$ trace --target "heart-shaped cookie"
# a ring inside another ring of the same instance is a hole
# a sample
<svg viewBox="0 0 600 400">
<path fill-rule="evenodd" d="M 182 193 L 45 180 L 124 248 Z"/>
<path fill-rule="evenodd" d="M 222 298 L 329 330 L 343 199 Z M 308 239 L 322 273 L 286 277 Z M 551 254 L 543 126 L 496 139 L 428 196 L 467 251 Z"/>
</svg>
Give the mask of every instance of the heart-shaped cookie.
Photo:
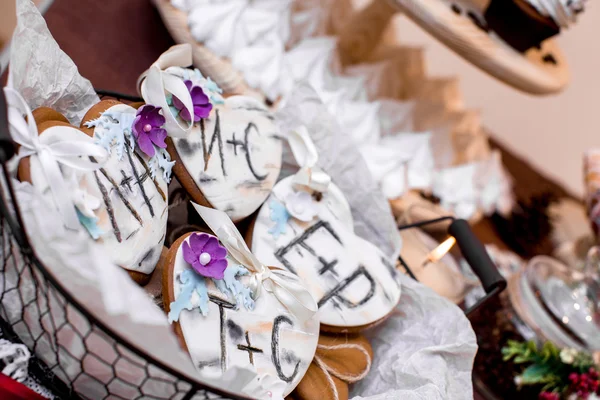
<svg viewBox="0 0 600 400">
<path fill-rule="evenodd" d="M 173 138 L 168 141 L 168 151 L 177 162 L 173 172 L 195 202 L 226 212 L 233 221 L 238 221 L 252 214 L 265 200 L 279 175 L 281 164 L 281 142 L 271 114 L 263 104 L 252 98 L 241 96 L 233 96 L 225 99 L 223 104 L 214 106 L 210 116 L 199 121 L 186 138 Z"/>
<path fill-rule="evenodd" d="M 301 168 L 297 173 L 278 182 L 264 205 L 259 211 L 248 238 L 253 252 L 261 262 L 288 270 L 300 277 L 318 303 L 321 328 L 327 331 L 357 331 L 380 321 L 388 315 L 399 302 L 400 290 L 396 270 L 384 254 L 371 243 L 355 235 L 349 206 L 343 194 L 331 181 L 328 175 L 317 166 L 318 155 L 305 127 L 299 127 L 296 131 L 288 133 L 288 139 L 293 153 Z"/>
<path fill-rule="evenodd" d="M 205 378 L 220 377 L 226 370 L 234 366 L 255 368 L 259 375 L 271 375 L 279 385 L 272 392 L 284 396 L 291 392 L 302 378 L 313 359 L 319 335 L 319 324 L 314 301 L 301 285 L 298 278 L 291 274 L 285 275 L 291 287 L 302 288 L 314 307 L 310 317 L 304 318 L 294 311 L 294 307 L 281 300 L 281 287 L 272 280 L 276 271 L 257 273 L 238 260 L 239 252 L 234 258 L 231 248 L 226 249 L 221 243 L 231 242 L 231 236 L 222 242 L 217 237 L 201 232 L 185 234 L 174 243 L 168 253 L 163 275 L 163 294 L 165 309 L 183 345 L 188 351 L 194 364 Z M 239 241 L 247 249 L 240 236 Z M 304 296 L 292 296 L 300 299 Z"/>
<path fill-rule="evenodd" d="M 263 263 L 287 269 L 300 277 L 317 301 L 322 329 L 328 331 L 355 331 L 371 325 L 385 318 L 399 302 L 400 288 L 397 281 L 395 268 L 373 244 L 355 235 L 352 229 L 351 221 L 340 219 L 340 215 L 345 215 L 345 211 L 333 206 L 343 202 L 332 199 L 333 195 L 328 191 L 318 200 L 309 195 L 306 202 L 294 200 L 303 192 L 294 189 L 294 177 L 288 177 L 277 183 L 272 193 L 258 213 L 251 235 L 251 250 Z M 337 192 L 337 188 L 330 183 L 330 190 Z M 298 214 L 303 209 L 306 215 Z"/>
<path fill-rule="evenodd" d="M 194 202 L 225 212 L 235 223 L 253 213 L 263 203 L 277 179 L 281 168 L 281 145 L 277 128 L 273 122 L 273 117 L 266 106 L 254 98 L 243 96 L 233 96 L 223 99 L 222 91 L 209 77 L 205 77 L 196 69 L 183 68 L 192 64 L 191 45 L 176 45 L 167 50 L 139 79 L 139 89 L 145 101 L 163 108 L 167 129 L 172 129 L 168 143 L 168 150 L 172 158 L 177 161 L 173 171 Z"/>
<path fill-rule="evenodd" d="M 128 270 L 133 279 L 140 284 L 147 283 L 160 257 L 166 231 L 168 212 L 168 181 L 172 164 L 166 151 L 157 150 L 153 158 L 139 151 L 131 131 L 132 124 L 138 110 L 114 100 L 107 100 L 99 103 L 89 110 L 82 121 L 80 130 L 94 139 L 97 144 L 106 150 L 108 157 L 102 166 L 94 171 L 76 171 L 62 166 L 62 173 L 73 191 L 73 200 L 80 222 L 94 239 L 102 241 L 116 264 Z M 22 159 L 19 168 L 19 179 L 38 183 L 40 190 L 50 196 L 51 191 L 41 168 L 31 164 L 27 157 Z M 33 112 L 41 136 L 49 128 L 57 126 L 70 126 L 62 114 L 47 108 L 41 108 Z"/>
</svg>

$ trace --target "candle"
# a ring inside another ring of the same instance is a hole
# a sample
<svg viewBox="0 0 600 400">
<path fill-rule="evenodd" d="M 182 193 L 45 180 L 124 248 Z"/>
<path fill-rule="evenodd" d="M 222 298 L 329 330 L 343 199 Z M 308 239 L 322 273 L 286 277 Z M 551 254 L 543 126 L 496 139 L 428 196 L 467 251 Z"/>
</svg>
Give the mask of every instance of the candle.
<svg viewBox="0 0 600 400">
<path fill-rule="evenodd" d="M 456 241 L 452 236 L 441 243 L 417 228 L 413 228 L 400 231 L 403 241 L 401 256 L 418 281 L 429 287 L 442 296 L 456 303 L 462 302 L 467 290 L 477 283 L 468 280 L 461 274 L 459 265 L 455 258 L 448 253 Z"/>
<path fill-rule="evenodd" d="M 424 262 L 423 267 L 430 263 L 434 263 L 440 261 L 444 257 L 445 257 L 456 242 L 456 240 L 454 237 L 450 237 L 436 247 L 427 255 L 425 263 Z"/>
</svg>

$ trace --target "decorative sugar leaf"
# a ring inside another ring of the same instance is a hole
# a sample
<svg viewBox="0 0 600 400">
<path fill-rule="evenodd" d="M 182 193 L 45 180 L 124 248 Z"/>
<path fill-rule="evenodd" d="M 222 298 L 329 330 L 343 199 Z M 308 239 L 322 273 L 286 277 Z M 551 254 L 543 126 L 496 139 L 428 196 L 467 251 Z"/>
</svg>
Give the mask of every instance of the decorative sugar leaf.
<svg viewBox="0 0 600 400">
<path fill-rule="evenodd" d="M 243 304 L 246 309 L 250 310 L 254 310 L 254 302 L 251 289 L 243 285 L 237 278 L 249 274 L 249 272 L 244 266 L 229 264 L 226 269 L 222 280 L 213 280 L 213 281 L 218 289 L 229 298 L 235 300 L 237 306 L 239 307 L 240 303 Z"/>
<path fill-rule="evenodd" d="M 158 148 L 155 156 L 158 160 L 158 166 L 162 169 L 164 178 L 167 183 L 169 183 L 171 178 L 172 171 L 175 161 L 171 161 L 170 156 L 166 149 Z"/>
<path fill-rule="evenodd" d="M 150 174 L 153 180 L 154 179 L 155 179 L 157 171 L 158 171 L 159 167 L 158 159 L 156 156 L 152 156 L 154 157 L 149 158 L 148 162 L 148 166 L 150 170 Z"/>
<path fill-rule="evenodd" d="M 99 239 L 104 233 L 97 225 L 98 219 L 97 217 L 92 218 L 88 217 L 80 212 L 79 209 L 75 208 L 77 216 L 79 220 L 83 227 L 87 230 L 91 237 L 95 240 Z"/>
<path fill-rule="evenodd" d="M 85 122 L 84 125 L 88 128 L 90 128 L 98 126 L 101 124 L 101 117 Z"/>
<path fill-rule="evenodd" d="M 97 144 L 101 145 L 111 154 L 114 148 L 119 160 L 123 158 L 126 141 L 132 149 L 135 144 L 132 132 L 132 125 L 136 115 L 133 109 L 133 112 L 123 112 L 105 111 L 99 118 L 85 123 L 88 128 L 94 127 L 94 138 Z"/>
<path fill-rule="evenodd" d="M 174 302 L 170 302 L 170 310 L 168 316 L 169 323 L 180 320 L 179 319 L 181 312 L 185 309 L 189 311 L 193 310 L 195 307 L 192 301 L 193 292 L 196 292 L 199 297 L 199 303 L 197 307 L 199 308 L 201 313 L 205 316 L 208 314 L 209 306 L 209 301 L 207 288 L 205 279 L 190 268 L 186 269 L 187 270 L 182 271 L 178 279 L 181 284 L 181 291 Z"/>
<path fill-rule="evenodd" d="M 272 235 L 275 240 L 277 240 L 281 234 L 285 233 L 287 228 L 287 223 L 290 218 L 290 214 L 284 204 L 274 199 L 269 202 L 270 212 L 270 219 L 276 223 L 271 229 L 267 232 Z"/>
</svg>

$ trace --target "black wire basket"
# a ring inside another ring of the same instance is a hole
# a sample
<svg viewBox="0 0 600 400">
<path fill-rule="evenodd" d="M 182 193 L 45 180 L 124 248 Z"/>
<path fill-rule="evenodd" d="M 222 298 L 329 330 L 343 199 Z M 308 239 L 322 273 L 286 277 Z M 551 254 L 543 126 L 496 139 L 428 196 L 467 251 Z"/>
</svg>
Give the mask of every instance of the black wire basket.
<svg viewBox="0 0 600 400">
<path fill-rule="evenodd" d="M 220 388 L 208 385 L 166 365 L 152 355 L 143 351 L 94 316 L 66 290 L 37 257 L 27 237 L 11 181 L 7 163 L 16 152 L 9 133 L 5 99 L 0 90 L 0 158 L 3 174 L 0 178 L 0 235 L 2 263 L 0 270 L 0 328 L 8 340 L 25 344 L 36 357 L 30 360 L 29 371 L 60 399 L 175 399 L 179 400 L 224 399 L 246 399 Z M 479 278 L 487 294 L 468 313 L 502 291 L 506 284 L 487 255 L 483 246 L 476 238 L 465 221 L 457 220 L 451 223 L 449 233 L 455 237 L 463 255 Z M 106 92 L 99 94 L 123 100 L 137 101 L 142 99 Z M 403 227 L 408 228 L 440 221 L 435 220 Z M 102 381 L 93 373 L 103 367 Z M 403 260 L 398 260 L 409 270 Z"/>
</svg>

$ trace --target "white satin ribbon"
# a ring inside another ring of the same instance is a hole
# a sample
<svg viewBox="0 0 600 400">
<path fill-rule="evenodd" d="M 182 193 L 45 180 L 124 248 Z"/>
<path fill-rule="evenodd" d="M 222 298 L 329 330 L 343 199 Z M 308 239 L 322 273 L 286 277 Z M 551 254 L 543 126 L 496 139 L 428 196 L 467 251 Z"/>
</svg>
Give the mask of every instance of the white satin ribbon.
<svg viewBox="0 0 600 400">
<path fill-rule="evenodd" d="M 93 171 L 101 167 L 108 158 L 108 152 L 102 147 L 94 143 L 94 139 L 78 129 L 71 126 L 54 126 L 47 129 L 39 136 L 35 121 L 31 111 L 24 99 L 16 90 L 8 87 L 4 89 L 9 107 L 8 108 L 9 129 L 13 140 L 21 146 L 18 153 L 17 158 L 30 157 L 31 171 L 40 171 L 51 191 L 54 200 L 66 227 L 77 230 L 80 225 L 71 195 L 71 191 L 61 171 L 59 164 L 79 171 Z M 94 158 L 96 162 L 91 161 L 90 157 Z"/>
<path fill-rule="evenodd" d="M 318 161 L 318 152 L 308 133 L 306 126 L 299 126 L 299 127 L 287 133 L 287 138 L 293 154 L 300 168 L 294 177 L 294 184 L 307 187 L 315 191 L 322 193 L 327 192 L 331 181 L 330 176 L 324 172 L 321 168 L 316 165 Z"/>
<path fill-rule="evenodd" d="M 171 47 L 158 58 L 138 79 L 138 90 L 146 103 L 162 108 L 164 117 L 166 118 L 165 127 L 169 136 L 176 137 L 185 137 L 193 127 L 194 108 L 191 95 L 181 78 L 165 71 L 168 67 L 189 67 L 192 63 L 192 52 L 190 44 L 179 44 Z M 192 121 L 181 121 L 176 118 L 171 111 L 167 101 L 166 92 L 167 92 L 178 98 L 183 104 L 192 117 Z"/>
<path fill-rule="evenodd" d="M 198 213 L 227 249 L 230 255 L 247 268 L 253 272 L 256 280 L 255 293 L 256 298 L 260 295 L 261 287 L 268 292 L 273 294 L 286 308 L 302 322 L 309 320 L 318 310 L 316 302 L 310 293 L 299 281 L 298 277 L 288 271 L 279 269 L 271 270 L 262 264 L 251 252 L 237 229 L 227 214 L 221 211 L 201 206 L 192 202 L 192 204 Z"/>
</svg>

